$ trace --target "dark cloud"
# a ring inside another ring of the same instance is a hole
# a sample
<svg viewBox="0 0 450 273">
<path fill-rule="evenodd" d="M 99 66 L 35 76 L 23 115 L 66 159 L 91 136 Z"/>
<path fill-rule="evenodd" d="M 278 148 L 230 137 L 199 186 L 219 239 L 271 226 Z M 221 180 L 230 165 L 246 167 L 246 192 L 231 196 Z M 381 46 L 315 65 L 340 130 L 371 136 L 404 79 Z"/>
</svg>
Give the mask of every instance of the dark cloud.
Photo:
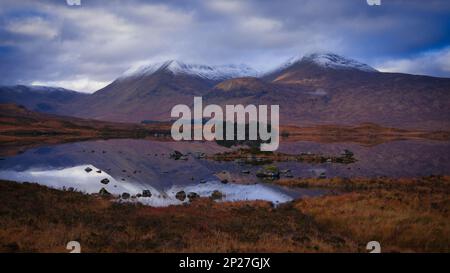
<svg viewBox="0 0 450 273">
<path fill-rule="evenodd" d="M 0 13 L 0 61 L 1 84 L 34 83 L 61 85 L 65 87 L 92 91 L 110 82 L 132 65 L 148 60 L 157 61 L 174 58 L 189 62 L 220 64 L 227 63 L 247 63 L 261 70 L 268 69 L 291 56 L 316 51 L 331 51 L 358 59 L 384 70 L 445 76 L 449 77 L 450 13 L 450 1 L 420 1 L 382 0 L 382 6 L 368 6 L 365 0 L 330 1 L 326 0 L 244 1 L 223 0 L 211 1 L 190 0 L 182 1 L 119 1 L 81 0 L 82 7 L 71 7 L 66 5 L 64 0 L 32 1 L 1 0 Z"/>
</svg>

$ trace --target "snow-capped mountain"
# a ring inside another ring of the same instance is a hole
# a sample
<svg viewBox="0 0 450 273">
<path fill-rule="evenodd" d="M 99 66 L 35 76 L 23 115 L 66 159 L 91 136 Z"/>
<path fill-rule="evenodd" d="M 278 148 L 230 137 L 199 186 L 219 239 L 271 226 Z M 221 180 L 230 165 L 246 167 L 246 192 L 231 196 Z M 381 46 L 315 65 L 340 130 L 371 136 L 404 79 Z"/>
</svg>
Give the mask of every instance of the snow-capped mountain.
<svg viewBox="0 0 450 273">
<path fill-rule="evenodd" d="M 142 65 L 131 68 L 124 73 L 121 78 L 126 78 L 144 76 L 150 75 L 158 71 L 168 71 L 176 75 L 179 74 L 183 74 L 216 81 L 240 77 L 258 77 L 258 71 L 244 64 L 236 65 L 223 65 L 213 66 L 197 64 L 189 64 L 174 60 L 169 61 Z"/>
<path fill-rule="evenodd" d="M 378 72 L 377 70 L 366 64 L 357 61 L 353 59 L 344 57 L 333 53 L 314 53 L 306 55 L 297 55 L 290 58 L 286 61 L 274 68 L 263 74 L 267 75 L 279 72 L 292 66 L 299 63 L 313 64 L 323 68 L 326 68 L 340 70 L 357 70 L 367 72 Z"/>
<path fill-rule="evenodd" d="M 19 96 L 17 92 L 11 92 L 0 89 L 0 101 L 15 102 L 34 110 L 56 113 L 94 119 L 123 122 L 140 122 L 144 120 L 166 121 L 171 120 L 171 109 L 178 104 L 192 105 L 194 96 L 203 96 L 205 104 L 223 105 L 232 104 L 280 105 L 280 123 L 301 125 L 314 123 L 335 124 L 358 124 L 364 122 L 371 122 L 388 126 L 418 128 L 446 128 L 450 126 L 448 105 L 449 101 L 450 79 L 444 79 L 395 73 L 376 72 L 373 68 L 360 62 L 331 53 L 317 53 L 304 56 L 293 57 L 279 67 L 277 72 L 255 78 L 258 74 L 255 70 L 243 65 L 216 66 L 190 64 L 174 61 L 139 66 L 129 70 L 120 78 L 93 94 L 85 96 L 68 105 L 67 99 L 55 100 L 55 92 L 44 92 L 53 95 Z M 41 94 L 41 92 L 30 91 L 25 93 Z M 432 90 L 427 93 L 422 90 Z"/>
<path fill-rule="evenodd" d="M 301 61 L 306 62 L 312 62 L 320 66 L 325 68 L 338 69 L 352 69 L 359 70 L 367 72 L 378 72 L 377 70 L 368 65 L 349 58 L 346 58 L 336 54 L 330 53 L 315 53 L 313 54 L 307 55 L 302 58 Z"/>
</svg>

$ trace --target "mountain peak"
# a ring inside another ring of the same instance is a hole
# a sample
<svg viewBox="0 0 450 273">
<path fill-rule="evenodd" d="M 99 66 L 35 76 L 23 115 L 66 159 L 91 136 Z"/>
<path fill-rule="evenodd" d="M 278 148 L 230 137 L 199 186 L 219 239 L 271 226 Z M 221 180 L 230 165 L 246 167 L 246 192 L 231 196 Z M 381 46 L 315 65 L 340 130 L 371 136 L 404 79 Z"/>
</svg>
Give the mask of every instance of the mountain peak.
<svg viewBox="0 0 450 273">
<path fill-rule="evenodd" d="M 378 72 L 377 70 L 366 64 L 357 61 L 353 59 L 347 58 L 334 53 L 327 52 L 323 53 L 315 53 L 304 55 L 297 55 L 290 58 L 276 68 L 268 71 L 265 75 L 273 74 L 284 70 L 296 64 L 313 64 L 320 67 L 329 69 L 340 70 L 357 70 L 367 72 Z"/>
<path fill-rule="evenodd" d="M 317 65 L 325 68 L 338 69 L 347 69 L 358 70 L 368 72 L 378 72 L 377 70 L 366 64 L 357 61 L 353 59 L 348 58 L 332 53 L 313 53 L 305 56 L 299 62 L 304 62 L 313 63 Z"/>
<path fill-rule="evenodd" d="M 158 71 L 164 71 L 172 73 L 176 75 L 181 74 L 188 75 L 211 80 L 223 80 L 240 77 L 256 77 L 259 73 L 254 69 L 244 64 L 236 65 L 218 65 L 214 66 L 198 64 L 189 64 L 176 60 L 168 60 L 168 61 L 137 66 L 131 68 L 124 73 L 120 78 L 138 77 L 139 76 L 150 75 Z"/>
</svg>

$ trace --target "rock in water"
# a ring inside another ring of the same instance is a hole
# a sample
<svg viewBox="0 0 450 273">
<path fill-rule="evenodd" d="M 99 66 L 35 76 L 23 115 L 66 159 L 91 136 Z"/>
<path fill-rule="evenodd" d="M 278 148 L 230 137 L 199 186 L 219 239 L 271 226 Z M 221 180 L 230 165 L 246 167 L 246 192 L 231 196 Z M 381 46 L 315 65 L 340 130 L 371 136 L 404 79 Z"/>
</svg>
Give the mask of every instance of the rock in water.
<svg viewBox="0 0 450 273">
<path fill-rule="evenodd" d="M 195 199 L 200 197 L 199 194 L 198 194 L 194 192 L 190 192 L 187 196 L 190 201 L 194 200 Z"/>
<path fill-rule="evenodd" d="M 108 184 L 110 182 L 109 179 L 105 178 L 100 181 L 102 184 Z"/>
<path fill-rule="evenodd" d="M 142 195 L 142 197 L 151 197 L 152 195 L 150 191 L 151 190 L 143 190 Z"/>
<path fill-rule="evenodd" d="M 175 159 L 173 160 L 178 160 L 183 157 L 183 154 L 180 152 L 176 150 L 174 152 L 170 154 L 170 158 Z"/>
<path fill-rule="evenodd" d="M 181 192 L 177 192 L 175 196 L 178 200 L 183 201 L 186 199 L 186 193 L 183 191 L 179 191 Z"/>
</svg>

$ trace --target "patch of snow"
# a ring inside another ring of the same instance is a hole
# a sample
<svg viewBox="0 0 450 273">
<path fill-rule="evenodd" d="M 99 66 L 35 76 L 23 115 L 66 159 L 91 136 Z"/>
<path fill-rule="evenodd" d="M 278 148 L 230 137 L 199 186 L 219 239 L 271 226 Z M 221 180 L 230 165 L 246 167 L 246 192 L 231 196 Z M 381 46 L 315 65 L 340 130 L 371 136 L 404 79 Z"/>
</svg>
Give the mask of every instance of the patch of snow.
<svg viewBox="0 0 450 273">
<path fill-rule="evenodd" d="M 325 68 L 338 69 L 353 69 L 368 72 L 379 72 L 373 68 L 368 65 L 349 58 L 346 58 L 336 54 L 330 53 L 315 53 L 303 57 L 301 61 L 312 62 L 320 66 Z"/>
<path fill-rule="evenodd" d="M 351 69 L 363 71 L 368 72 L 378 72 L 377 70 L 368 65 L 349 58 L 346 58 L 336 54 L 332 53 L 313 53 L 305 56 L 297 55 L 290 58 L 286 61 L 274 68 L 264 73 L 266 75 L 278 72 L 283 70 L 297 63 L 302 62 L 311 62 L 315 64 L 325 68 L 336 69 Z"/>
<path fill-rule="evenodd" d="M 17 93 L 23 93 L 32 91 L 32 92 L 45 94 L 44 93 L 60 92 L 69 93 L 78 93 L 78 92 L 60 87 L 54 87 L 38 85 L 16 85 L 14 86 L 0 86 L 0 88 L 6 88 Z"/>
<path fill-rule="evenodd" d="M 244 64 L 236 65 L 220 65 L 214 66 L 195 64 L 188 64 L 175 60 L 171 60 L 165 62 L 141 65 L 133 67 L 126 71 L 120 78 L 138 77 L 141 76 L 150 75 L 158 71 L 168 71 L 175 74 L 184 74 L 212 80 L 223 80 L 240 77 L 256 77 L 259 75 L 258 71 Z"/>
</svg>

